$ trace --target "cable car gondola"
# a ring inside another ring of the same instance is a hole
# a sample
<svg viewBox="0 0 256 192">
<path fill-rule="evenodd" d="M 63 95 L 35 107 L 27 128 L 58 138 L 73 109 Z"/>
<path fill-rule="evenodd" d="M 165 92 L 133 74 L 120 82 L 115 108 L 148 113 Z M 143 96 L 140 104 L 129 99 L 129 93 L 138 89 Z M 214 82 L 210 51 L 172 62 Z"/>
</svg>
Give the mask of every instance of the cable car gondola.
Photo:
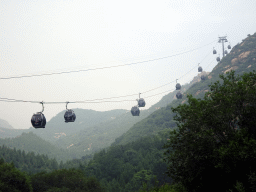
<svg viewBox="0 0 256 192">
<path fill-rule="evenodd" d="M 142 93 L 139 93 L 139 100 L 137 100 L 138 102 L 138 106 L 141 107 L 145 107 L 145 103 L 146 104 L 144 99 L 142 98 L 140 98 L 140 94 Z"/>
<path fill-rule="evenodd" d="M 67 102 L 66 107 L 67 110 L 64 115 L 65 123 L 72 122 L 74 122 L 76 118 L 76 116 L 73 110 L 69 109 L 67 109 L 67 104 L 70 102 Z"/>
<path fill-rule="evenodd" d="M 41 102 L 42 106 L 43 107 L 42 112 L 37 112 L 35 115 L 34 113 L 31 119 L 32 126 L 35 128 L 45 128 L 46 123 L 46 119 L 43 113 L 44 109 L 43 102 Z"/>
<path fill-rule="evenodd" d="M 213 47 L 213 54 L 216 54 L 217 52 Z"/>
<path fill-rule="evenodd" d="M 139 107 L 135 106 L 131 108 L 131 112 L 133 116 L 139 116 L 140 112 Z"/>
<path fill-rule="evenodd" d="M 198 63 L 199 68 L 198 66 L 198 72 L 202 72 L 202 68 L 201 65 L 200 67 Z"/>
<path fill-rule="evenodd" d="M 176 79 L 176 90 L 180 90 L 181 89 L 181 85 L 178 83 L 177 82 L 178 79 Z"/>
<path fill-rule="evenodd" d="M 178 99 L 182 99 L 182 95 L 180 91 L 176 94 L 176 98 Z"/>
<path fill-rule="evenodd" d="M 227 50 L 225 50 L 224 53 L 227 54 L 228 54 Z"/>
<path fill-rule="evenodd" d="M 215 59 L 219 62 L 220 61 L 220 57 L 218 57 Z"/>
<path fill-rule="evenodd" d="M 228 45 L 228 49 L 231 49 L 231 45 Z"/>
</svg>

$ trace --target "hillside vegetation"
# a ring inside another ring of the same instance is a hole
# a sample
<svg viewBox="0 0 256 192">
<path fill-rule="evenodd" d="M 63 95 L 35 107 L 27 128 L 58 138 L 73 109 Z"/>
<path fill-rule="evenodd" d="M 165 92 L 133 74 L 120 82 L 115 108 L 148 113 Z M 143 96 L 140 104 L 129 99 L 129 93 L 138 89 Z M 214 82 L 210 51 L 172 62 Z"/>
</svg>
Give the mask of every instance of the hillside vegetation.
<svg viewBox="0 0 256 192">
<path fill-rule="evenodd" d="M 31 132 L 27 133 L 22 133 L 22 135 L 18 136 L 15 138 L 10 138 L 0 139 L 0 146 L 4 145 L 8 147 L 13 149 L 15 148 L 23 151 L 23 149 L 26 153 L 30 152 L 34 152 L 36 154 L 43 154 L 48 155 L 49 158 L 55 158 L 60 162 L 61 160 L 64 161 L 68 160 L 72 158 L 71 154 L 66 150 L 64 149 L 60 149 L 54 145 L 44 140 L 40 137 Z"/>
<path fill-rule="evenodd" d="M 192 94 L 196 98 L 203 99 L 205 93 L 209 91 L 209 85 L 214 82 L 218 80 L 221 82 L 219 75 L 224 74 L 232 70 L 236 71 L 236 74 L 240 75 L 246 72 L 250 72 L 256 69 L 256 32 L 254 35 L 250 35 L 240 44 L 238 44 L 232 48 L 231 52 L 221 59 L 221 60 L 207 76 L 206 80 L 193 83 L 190 88 L 185 91 L 183 95 L 182 99 L 172 101 L 169 105 L 161 109 L 156 111 L 143 120 L 137 123 L 133 126 L 124 134 L 115 140 L 113 145 L 124 144 L 137 139 L 141 137 L 154 134 L 164 129 L 168 128 L 173 129 L 176 125 L 174 119 L 173 121 L 174 114 L 171 110 L 171 107 L 175 107 L 180 104 L 187 103 L 187 99 L 186 94 Z"/>
</svg>

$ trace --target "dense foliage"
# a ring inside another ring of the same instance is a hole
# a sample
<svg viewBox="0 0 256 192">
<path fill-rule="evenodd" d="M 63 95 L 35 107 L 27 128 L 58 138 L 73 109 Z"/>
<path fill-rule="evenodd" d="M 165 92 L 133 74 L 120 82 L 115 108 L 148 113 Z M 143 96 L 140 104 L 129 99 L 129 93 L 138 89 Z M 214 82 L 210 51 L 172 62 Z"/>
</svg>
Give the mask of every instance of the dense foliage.
<svg viewBox="0 0 256 192">
<path fill-rule="evenodd" d="M 15 167 L 13 163 L 5 163 L 3 159 L 0 159 L 0 191 L 3 192 L 11 191 L 14 192 L 24 192 L 24 191 L 28 192 L 32 192 L 32 188 L 30 178 L 25 172 L 22 172 L 16 168 Z"/>
<path fill-rule="evenodd" d="M 73 169 L 63 169 L 59 170 L 56 170 L 49 173 L 43 172 L 38 173 L 32 176 L 31 177 L 33 190 L 35 191 L 42 192 L 46 191 L 49 192 L 49 191 L 56 192 L 56 191 L 67 192 L 71 191 L 74 192 L 100 192 L 104 191 L 97 179 L 93 177 L 86 177 L 81 170 Z"/>
<path fill-rule="evenodd" d="M 188 96 L 188 104 L 184 104 L 172 109 L 176 114 L 175 119 L 178 123 L 178 130 L 171 131 L 170 139 L 166 145 L 167 150 L 165 154 L 168 165 L 168 175 L 172 177 L 177 183 L 182 183 L 185 187 L 187 191 L 209 191 L 209 185 L 212 191 L 227 191 L 230 189 L 235 190 L 240 185 L 244 186 L 245 191 L 254 191 L 256 185 L 255 178 L 256 168 L 255 164 L 256 156 L 256 126 L 255 122 L 256 108 L 256 75 L 255 71 L 248 74 L 246 73 L 242 76 L 235 76 L 233 71 L 226 76 L 222 75 L 219 77 L 223 80 L 223 84 L 217 81 L 209 87 L 211 91 L 205 94 L 204 100 L 192 98 L 192 94 Z"/>
<path fill-rule="evenodd" d="M 41 192 L 54 192 L 58 191 L 65 192 L 100 192 L 104 191 L 97 179 L 94 177 L 86 177 L 84 173 L 80 170 L 76 169 L 57 169 L 50 172 L 42 171 L 38 173 L 29 175 L 25 172 L 21 171 L 15 167 L 14 163 L 8 163 L 1 159 L 0 160 L 0 192 L 30 192 L 34 191 Z"/>
<path fill-rule="evenodd" d="M 159 181 L 158 185 L 162 185 L 167 182 L 167 184 L 171 182 L 170 178 L 164 174 L 167 169 L 167 164 L 163 160 L 163 152 L 164 152 L 162 148 L 167 139 L 169 130 L 164 130 L 157 135 L 145 137 L 141 138 L 134 142 L 129 143 L 125 145 L 114 146 L 110 147 L 107 151 L 104 149 L 94 155 L 93 159 L 89 162 L 87 166 L 81 167 L 85 172 L 87 176 L 94 176 L 99 179 L 101 183 L 106 189 L 106 191 L 112 192 L 113 191 L 137 191 L 143 187 L 143 183 L 147 185 L 147 190 L 154 186 L 155 182 Z"/>
<path fill-rule="evenodd" d="M 5 162 L 10 163 L 14 163 L 15 167 L 22 171 L 24 171 L 28 173 L 35 173 L 43 171 L 47 171 L 48 172 L 52 170 L 58 169 L 58 164 L 56 160 L 54 159 L 49 159 L 47 155 L 37 155 L 33 152 L 24 153 L 26 152 L 24 151 L 13 149 L 11 149 L 3 145 L 4 146 L 0 146 L 0 158 L 2 158 Z"/>
</svg>

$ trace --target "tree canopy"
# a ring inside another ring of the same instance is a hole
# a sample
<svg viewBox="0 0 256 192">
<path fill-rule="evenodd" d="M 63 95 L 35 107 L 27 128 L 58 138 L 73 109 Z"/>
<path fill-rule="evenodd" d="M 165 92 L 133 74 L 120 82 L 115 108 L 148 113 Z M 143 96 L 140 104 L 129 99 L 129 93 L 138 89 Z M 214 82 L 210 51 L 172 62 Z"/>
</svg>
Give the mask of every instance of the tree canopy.
<svg viewBox="0 0 256 192">
<path fill-rule="evenodd" d="M 28 175 L 24 172 L 21 171 L 16 168 L 15 167 L 13 163 L 5 163 L 3 159 L 0 159 L 0 191 L 2 192 L 6 191 L 21 192 L 25 191 L 30 192 L 32 192 L 32 188 L 30 179 Z"/>
<path fill-rule="evenodd" d="M 255 164 L 256 156 L 256 125 L 255 121 L 256 109 L 256 72 L 245 73 L 241 76 L 235 76 L 235 71 L 231 72 L 220 76 L 222 82 L 218 81 L 210 85 L 210 92 L 207 92 L 202 100 L 193 98 L 192 95 L 188 95 L 188 103 L 182 104 L 172 110 L 176 115 L 174 118 L 177 122 L 178 129 L 170 132 L 170 139 L 165 146 L 166 150 L 165 155 L 165 161 L 168 162 L 168 175 L 172 177 L 176 183 L 182 183 L 185 187 L 187 191 L 211 190 L 218 191 L 238 190 L 238 186 L 243 187 L 247 191 L 255 190 L 255 176 L 256 168 Z"/>
</svg>

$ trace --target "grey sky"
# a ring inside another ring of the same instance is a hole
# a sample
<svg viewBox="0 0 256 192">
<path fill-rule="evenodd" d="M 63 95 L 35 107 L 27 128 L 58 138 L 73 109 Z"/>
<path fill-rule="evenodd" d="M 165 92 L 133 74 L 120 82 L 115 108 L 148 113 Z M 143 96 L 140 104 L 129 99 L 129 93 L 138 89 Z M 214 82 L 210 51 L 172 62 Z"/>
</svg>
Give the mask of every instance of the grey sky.
<svg viewBox="0 0 256 192">
<path fill-rule="evenodd" d="M 75 70 L 126 64 L 168 56 L 194 49 L 218 40 L 218 36 L 226 35 L 232 47 L 246 38 L 247 34 L 252 34 L 256 32 L 256 0 L 229 0 L 203 1 L 198 0 L 170 1 L 75 1 L 59 1 L 49 0 L 33 1 L 1 0 L 0 5 L 0 78 L 4 77 L 65 71 Z M 189 53 L 156 61 L 109 69 L 57 75 L 16 79 L 0 80 L 1 91 L 0 97 L 5 98 L 51 102 L 52 101 L 78 101 L 127 95 L 141 93 L 175 80 L 190 70 L 203 60 L 201 64 L 203 70 L 210 71 L 217 64 L 216 55 L 212 55 L 212 47 L 216 47 L 218 54 L 221 50 L 219 43 L 213 43 L 205 47 Z M 15 128 L 28 128 L 32 126 L 30 120 L 33 113 L 40 111 L 42 107 L 38 104 L 1 102 L 0 118 L 6 120 Z M 137 96 L 133 97 L 121 98 L 121 100 L 134 100 L 134 102 L 106 103 L 96 104 L 69 104 L 68 108 L 81 108 L 101 111 L 115 109 L 129 109 L 136 104 Z M 44 113 L 48 121 L 59 112 L 65 109 L 65 104 L 45 104 Z M 174 89 L 174 83 L 151 92 L 140 95 L 144 97 Z M 146 109 L 160 100 L 164 94 L 146 99 Z M 178 81 L 182 84 L 190 81 L 192 77 L 198 74 L 196 69 Z"/>
</svg>

